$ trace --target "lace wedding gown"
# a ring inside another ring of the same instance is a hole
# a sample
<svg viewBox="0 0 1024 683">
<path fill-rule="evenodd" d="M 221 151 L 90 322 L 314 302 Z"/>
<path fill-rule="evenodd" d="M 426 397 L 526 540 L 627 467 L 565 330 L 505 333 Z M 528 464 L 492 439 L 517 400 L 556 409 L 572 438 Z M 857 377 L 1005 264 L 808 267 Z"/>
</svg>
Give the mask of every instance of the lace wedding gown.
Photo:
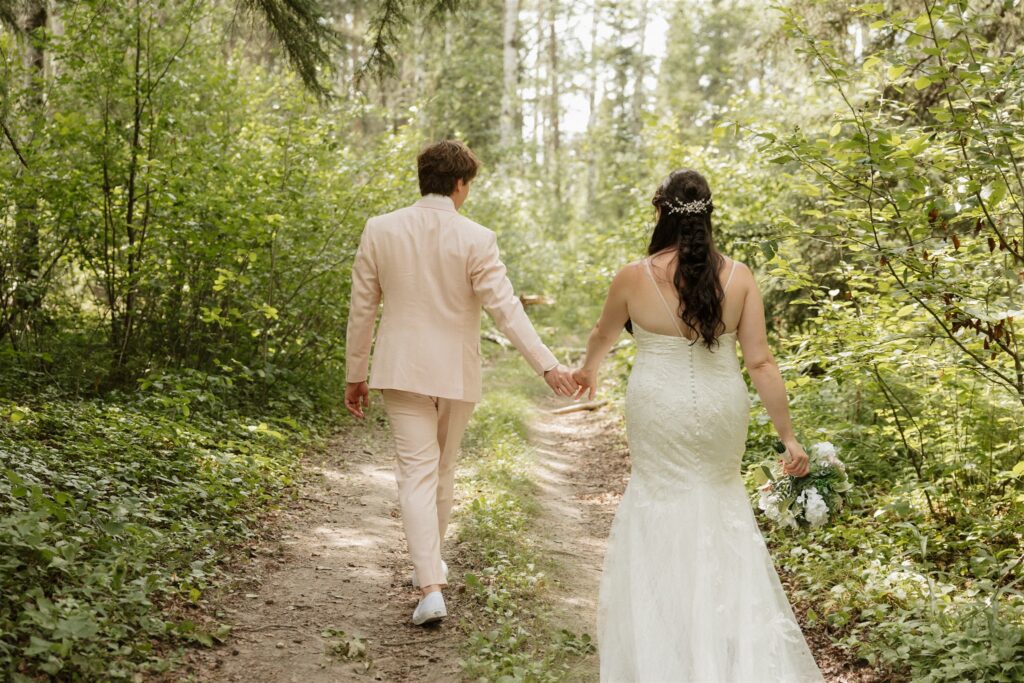
<svg viewBox="0 0 1024 683">
<path fill-rule="evenodd" d="M 791 683 L 823 680 L 793 614 L 752 511 L 740 472 L 751 405 L 736 353 L 736 332 L 723 334 L 714 351 L 680 336 L 661 335 L 641 329 L 634 321 L 637 354 L 626 394 L 626 425 L 632 465 L 632 475 L 613 521 L 600 588 L 598 620 L 601 683 L 752 682 L 768 681 Z M 663 297 L 667 314 L 678 321 Z"/>
</svg>

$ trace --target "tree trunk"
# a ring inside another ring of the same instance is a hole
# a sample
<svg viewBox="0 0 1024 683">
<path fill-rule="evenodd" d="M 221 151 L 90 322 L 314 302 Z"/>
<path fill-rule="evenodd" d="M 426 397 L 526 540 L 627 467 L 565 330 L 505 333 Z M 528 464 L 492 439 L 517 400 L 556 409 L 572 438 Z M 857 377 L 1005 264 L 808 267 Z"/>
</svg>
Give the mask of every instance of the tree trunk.
<svg viewBox="0 0 1024 683">
<path fill-rule="evenodd" d="M 518 39 L 519 0 L 505 0 L 503 27 L 503 84 L 502 109 L 500 127 L 500 144 L 502 148 L 508 148 L 520 141 L 521 131 L 516 129 L 517 115 L 519 58 L 517 45 Z"/>
<path fill-rule="evenodd" d="M 588 97 L 588 112 L 587 135 L 592 134 L 598 122 L 597 99 L 597 94 L 599 83 L 599 73 L 597 41 L 601 16 L 599 7 L 595 5 L 592 10 L 592 19 L 590 37 L 590 46 L 589 63 L 590 77 Z M 597 158 L 595 146 L 589 144 L 588 149 L 587 191 L 587 204 L 592 205 L 596 202 L 597 184 Z"/>
<path fill-rule="evenodd" d="M 32 319 L 42 304 L 40 276 L 41 266 L 39 225 L 37 220 L 38 202 L 36 196 L 32 195 L 22 200 L 15 213 L 15 242 L 18 251 L 14 258 L 14 279 L 16 286 L 12 304 L 13 310 L 12 319 L 15 325 L 23 330 L 31 327 Z M 44 116 L 45 104 L 46 55 L 38 36 L 32 35 L 38 30 L 46 30 L 48 11 L 46 0 L 32 0 L 26 9 L 22 28 L 26 36 L 25 62 L 29 69 L 29 77 L 33 82 L 26 108 L 33 126 Z M 26 159 L 28 152 L 23 149 L 26 175 L 34 170 Z"/>
<path fill-rule="evenodd" d="M 649 0 L 642 0 L 640 8 L 638 27 L 638 45 L 636 51 L 636 66 L 634 86 L 632 97 L 633 108 L 632 117 L 632 123 L 634 134 L 640 136 L 643 126 L 643 115 L 645 107 L 645 97 L 644 80 L 646 69 L 646 61 L 644 52 L 649 11 Z"/>
<path fill-rule="evenodd" d="M 546 145 L 551 155 L 550 161 L 557 163 L 557 157 L 560 147 L 560 103 L 558 38 L 556 30 L 557 10 L 557 0 L 548 0 L 548 29 L 547 62 L 548 88 L 549 92 L 547 120 L 549 131 L 545 137 L 548 144 Z"/>
<path fill-rule="evenodd" d="M 547 129 L 545 133 L 545 163 L 551 174 L 550 181 L 554 190 L 554 198 L 557 203 L 561 201 L 561 183 L 559 162 L 561 141 L 560 132 L 560 92 L 558 40 L 556 26 L 558 11 L 558 0 L 548 0 L 547 5 L 548 14 L 547 68 L 548 83 L 547 120 Z"/>
<path fill-rule="evenodd" d="M 143 105 L 142 74 L 142 15 L 140 0 L 136 0 L 134 67 L 133 72 L 133 114 L 126 196 L 125 229 L 128 244 L 126 269 L 127 275 L 125 286 L 123 316 L 120 327 L 121 337 L 113 339 L 118 352 L 117 365 L 122 367 L 127 356 L 135 320 L 139 262 L 137 262 L 140 237 L 137 223 L 138 195 L 136 190 L 139 167 L 138 161 L 141 148 Z"/>
</svg>

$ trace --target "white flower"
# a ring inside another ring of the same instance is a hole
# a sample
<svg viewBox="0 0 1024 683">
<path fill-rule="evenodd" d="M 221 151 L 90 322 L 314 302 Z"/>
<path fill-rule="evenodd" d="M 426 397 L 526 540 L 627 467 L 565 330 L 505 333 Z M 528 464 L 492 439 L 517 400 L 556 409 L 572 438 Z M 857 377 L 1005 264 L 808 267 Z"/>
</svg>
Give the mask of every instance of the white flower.
<svg viewBox="0 0 1024 683">
<path fill-rule="evenodd" d="M 834 456 L 836 452 L 835 446 L 831 442 L 825 441 L 817 442 L 811 446 L 813 452 L 817 457 Z"/>
<path fill-rule="evenodd" d="M 802 504 L 804 508 L 804 517 L 813 529 L 824 525 L 828 518 L 828 509 L 826 504 L 817 489 L 812 487 L 804 490 L 797 498 L 797 502 Z"/>
<path fill-rule="evenodd" d="M 811 446 L 812 454 L 820 461 L 825 461 L 836 457 L 836 450 L 834 445 L 830 442 L 825 441 L 816 443 Z"/>
<path fill-rule="evenodd" d="M 830 442 L 817 442 L 811 446 L 811 451 L 814 458 L 818 463 L 824 466 L 832 466 L 842 472 L 845 471 L 845 466 L 836 456 L 837 451 L 834 445 Z"/>
</svg>

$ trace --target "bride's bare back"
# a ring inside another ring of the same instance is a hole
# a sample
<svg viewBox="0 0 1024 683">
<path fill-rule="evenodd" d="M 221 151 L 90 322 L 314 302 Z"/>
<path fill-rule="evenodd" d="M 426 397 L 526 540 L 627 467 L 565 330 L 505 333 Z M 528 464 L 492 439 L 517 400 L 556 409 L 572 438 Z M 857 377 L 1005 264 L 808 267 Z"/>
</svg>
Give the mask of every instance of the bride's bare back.
<svg viewBox="0 0 1024 683">
<path fill-rule="evenodd" d="M 637 325 L 650 332 L 671 336 L 679 336 L 679 327 L 683 328 L 686 336 L 692 339 L 697 337 L 697 332 L 686 327 L 679 317 L 669 318 L 662 296 L 674 313 L 679 310 L 679 297 L 673 281 L 676 264 L 676 255 L 670 251 L 650 257 L 652 278 L 647 272 L 646 259 L 631 263 L 623 269 L 623 274 L 628 274 L 624 291 L 629 318 Z M 723 289 L 728 283 L 723 304 L 724 333 L 736 332 L 739 326 L 748 288 L 748 278 L 741 276 L 742 271 L 750 272 L 745 265 L 723 256 L 723 266 L 718 273 Z"/>
</svg>

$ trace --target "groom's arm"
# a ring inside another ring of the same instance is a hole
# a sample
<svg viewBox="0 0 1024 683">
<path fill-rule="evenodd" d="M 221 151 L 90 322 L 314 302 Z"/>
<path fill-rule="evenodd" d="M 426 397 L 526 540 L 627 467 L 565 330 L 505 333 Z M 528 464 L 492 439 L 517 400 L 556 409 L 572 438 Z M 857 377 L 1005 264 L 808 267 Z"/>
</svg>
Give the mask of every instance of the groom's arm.
<svg viewBox="0 0 1024 683">
<path fill-rule="evenodd" d="M 485 245 L 470 265 L 470 277 L 473 288 L 481 300 L 483 307 L 492 318 L 500 331 L 512 342 L 539 376 L 559 365 L 558 360 L 542 341 L 527 316 L 520 300 L 514 293 L 512 284 L 507 276 L 507 269 L 500 259 L 495 233 L 489 233 Z"/>
<path fill-rule="evenodd" d="M 373 332 L 381 294 L 376 261 L 368 223 L 362 234 L 352 267 L 352 281 L 349 312 L 346 334 L 346 374 L 348 383 L 358 383 L 367 380 Z"/>
</svg>

